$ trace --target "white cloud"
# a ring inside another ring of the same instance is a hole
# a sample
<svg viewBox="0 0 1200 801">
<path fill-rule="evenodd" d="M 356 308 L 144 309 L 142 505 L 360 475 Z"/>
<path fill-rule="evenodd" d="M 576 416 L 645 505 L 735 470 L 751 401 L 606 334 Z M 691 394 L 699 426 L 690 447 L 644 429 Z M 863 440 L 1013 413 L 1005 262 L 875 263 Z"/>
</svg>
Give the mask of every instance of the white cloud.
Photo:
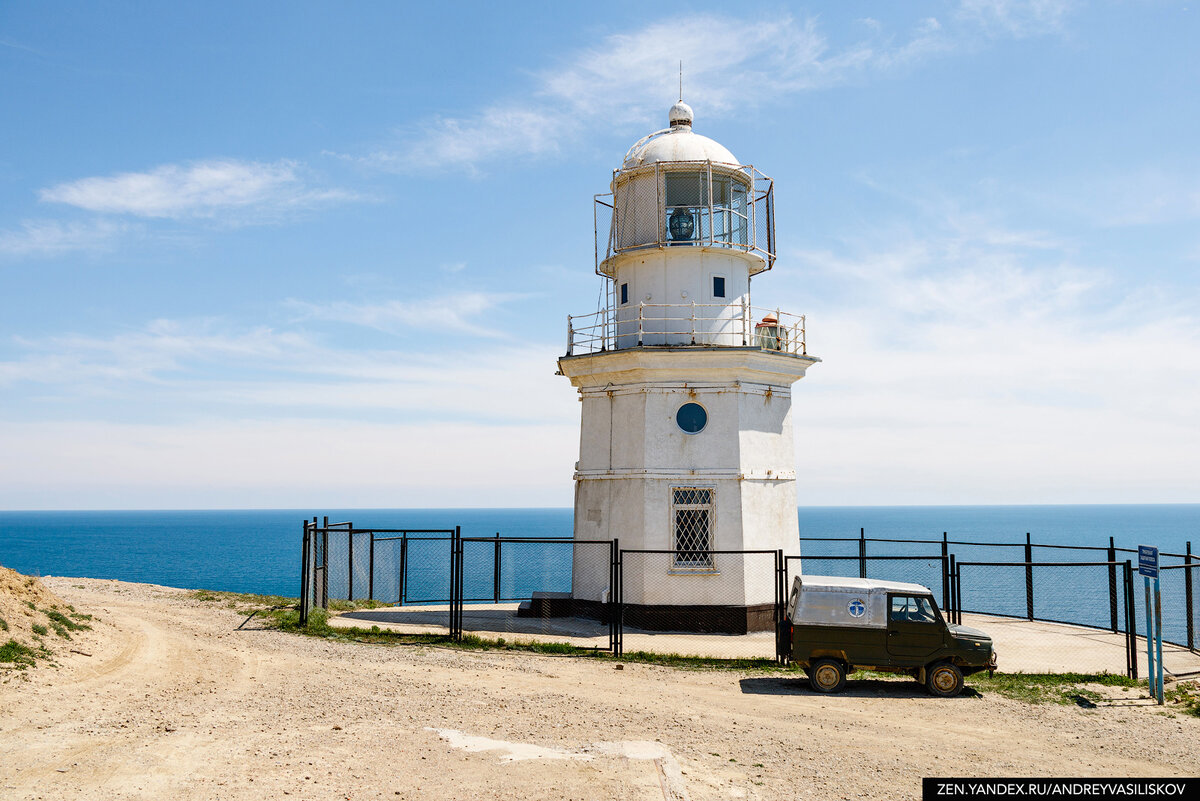
<svg viewBox="0 0 1200 801">
<path fill-rule="evenodd" d="M 209 160 L 180 165 L 163 165 L 146 172 L 125 173 L 104 177 L 90 177 L 49 187 L 38 193 L 43 201 L 66 204 L 90 211 L 153 218 L 211 218 L 223 213 L 252 211 L 262 214 L 272 214 L 290 209 L 305 208 L 324 203 L 354 199 L 351 193 L 334 189 L 314 189 L 305 184 L 298 164 L 291 161 L 268 163 L 227 160 Z"/>
<path fill-rule="evenodd" d="M 377 303 L 334 302 L 325 304 L 316 304 L 295 300 L 288 301 L 288 306 L 301 314 L 302 319 L 330 321 L 363 326 L 390 333 L 397 333 L 405 329 L 422 328 L 427 332 L 454 331 L 494 338 L 504 338 L 508 336 L 505 332 L 481 323 L 491 311 L 506 303 L 529 297 L 523 294 L 505 293 L 464 292 L 455 294 L 412 301 L 391 300 Z"/>
<path fill-rule="evenodd" d="M 236 408 L 238 414 L 269 419 L 299 411 L 352 418 L 362 413 L 383 410 L 412 419 L 455 419 L 474 423 L 563 422 L 570 419 L 571 407 L 560 405 L 567 384 L 553 375 L 558 348 L 548 344 L 482 344 L 480 339 L 463 335 L 466 329 L 444 317 L 432 320 L 436 351 L 334 347 L 307 333 L 258 327 L 239 330 L 210 319 L 190 322 L 156 320 L 139 330 L 107 337 L 61 336 L 14 342 L 24 352 L 20 358 L 0 362 L 0 387 L 9 387 L 10 409 L 40 417 L 48 400 L 57 415 L 73 409 L 88 415 L 102 414 L 91 407 L 97 399 L 117 403 L 115 415 L 167 417 L 183 422 Z M 459 299 L 461 313 L 469 303 L 486 310 L 490 302 L 467 297 Z M 378 328 L 401 324 L 384 309 Z M 347 316 L 359 324 L 361 310 Z M 24 400 L 37 396 L 31 410 Z"/>
<path fill-rule="evenodd" d="M 1061 31 L 1066 17 L 1077 4 L 1071 0 L 961 0 L 956 13 L 959 19 L 972 23 L 987 35 L 1023 38 Z"/>
<path fill-rule="evenodd" d="M 857 20 L 869 38 L 834 47 L 812 19 L 798 21 L 789 16 L 754 21 L 705 13 L 655 22 L 630 32 L 614 34 L 537 74 L 530 90 L 463 116 L 434 118 L 410 132 L 400 147 L 379 150 L 362 160 L 383 168 L 403 171 L 455 167 L 473 172 L 488 161 L 502 157 L 542 156 L 556 153 L 565 142 L 587 135 L 589 127 L 601 121 L 606 129 L 665 123 L 666 104 L 677 94 L 678 62 L 683 61 L 683 95 L 696 108 L 698 127 L 706 120 L 768 107 L 798 92 L 825 88 L 911 66 L 945 53 L 973 48 L 985 38 L 1022 37 L 1061 28 L 1071 5 L 1053 1 L 965 0 L 949 20 L 919 18 L 903 36 L 889 32 L 875 19 Z"/>
<path fill-rule="evenodd" d="M 263 326 L 233 333 L 220 330 L 216 321 L 200 321 L 188 324 L 167 320 L 154 320 L 141 330 L 123 333 L 106 338 L 65 335 L 36 340 L 18 338 L 15 342 L 27 352 L 24 358 L 0 363 L 0 385 L 21 382 L 59 383 L 74 391 L 89 391 L 96 388 L 91 382 L 114 381 L 124 383 L 135 381 L 160 382 L 170 373 L 183 371 L 202 363 L 234 364 L 240 362 L 290 359 L 292 354 L 313 347 L 305 336 L 291 332 L 277 332 Z"/>
<path fill-rule="evenodd" d="M 798 253 L 808 277 L 803 287 L 821 286 L 828 292 L 808 319 L 809 351 L 824 359 L 793 392 L 805 503 L 830 504 L 1195 502 L 1200 463 L 1200 373 L 1182 366 L 1200 363 L 1200 320 L 1194 298 L 1165 295 L 1146 287 L 1133 292 L 1101 271 L 1073 263 L 1069 243 L 1054 243 L 1039 233 L 1008 230 L 994 221 L 973 217 L 932 221 L 920 236 L 898 232 L 850 237 L 844 254 Z"/>
<path fill-rule="evenodd" d="M 0 231 L 0 256 L 52 256 L 70 252 L 81 251 L 101 250 L 112 245 L 118 237 L 129 230 L 129 226 L 104 220 L 81 222 L 62 222 L 51 220 L 28 220 L 22 222 L 20 228 L 15 230 Z"/>
<path fill-rule="evenodd" d="M 517 426 L 480 425 L 469 422 L 378 423 L 287 417 L 269 420 L 201 420 L 182 425 L 72 421 L 0 426 L 0 507 L 12 509 L 199 508 L 463 507 L 570 506 L 572 469 L 578 437 L 573 424 L 528 423 Z"/>
<path fill-rule="evenodd" d="M 855 46 L 833 54 L 811 20 L 800 23 L 789 17 L 758 22 L 708 15 L 654 23 L 632 33 L 612 35 L 565 63 L 541 72 L 530 95 L 494 104 L 469 117 L 432 119 L 400 149 L 376 152 L 366 159 L 382 167 L 406 170 L 451 166 L 472 170 L 482 163 L 499 156 L 548 154 L 557 151 L 562 141 L 583 134 L 590 125 L 602 119 L 608 127 L 643 123 L 649 119 L 665 121 L 665 102 L 676 95 L 678 61 L 684 61 L 684 98 L 700 103 L 699 121 L 768 103 L 792 92 L 837 84 L 875 58 L 869 47 Z"/>
</svg>

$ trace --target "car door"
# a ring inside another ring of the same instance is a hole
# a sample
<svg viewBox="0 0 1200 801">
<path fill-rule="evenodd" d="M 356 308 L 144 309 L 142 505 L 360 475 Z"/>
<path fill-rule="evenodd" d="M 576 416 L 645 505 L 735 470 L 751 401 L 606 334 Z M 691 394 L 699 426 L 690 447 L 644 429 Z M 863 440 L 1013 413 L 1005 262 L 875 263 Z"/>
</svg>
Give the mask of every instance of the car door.
<svg viewBox="0 0 1200 801">
<path fill-rule="evenodd" d="M 931 655 L 941 648 L 944 642 L 945 626 L 929 596 L 894 594 L 888 594 L 887 652 L 890 656 L 906 661 L 919 661 Z"/>
</svg>

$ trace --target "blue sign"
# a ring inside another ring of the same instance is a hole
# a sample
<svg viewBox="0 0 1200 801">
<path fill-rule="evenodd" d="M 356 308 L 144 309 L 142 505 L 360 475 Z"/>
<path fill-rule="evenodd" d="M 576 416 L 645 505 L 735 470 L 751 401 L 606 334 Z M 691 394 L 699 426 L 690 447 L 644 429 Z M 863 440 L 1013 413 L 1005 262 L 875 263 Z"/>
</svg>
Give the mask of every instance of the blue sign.
<svg viewBox="0 0 1200 801">
<path fill-rule="evenodd" d="M 848 603 L 848 611 L 851 616 L 855 618 L 861 617 L 865 614 L 866 608 L 864 602 L 860 599 L 856 598 Z"/>
<path fill-rule="evenodd" d="M 1138 560 L 1139 574 L 1151 578 L 1158 578 L 1159 562 L 1159 552 L 1157 547 L 1145 546 L 1140 545 L 1138 548 Z"/>
</svg>

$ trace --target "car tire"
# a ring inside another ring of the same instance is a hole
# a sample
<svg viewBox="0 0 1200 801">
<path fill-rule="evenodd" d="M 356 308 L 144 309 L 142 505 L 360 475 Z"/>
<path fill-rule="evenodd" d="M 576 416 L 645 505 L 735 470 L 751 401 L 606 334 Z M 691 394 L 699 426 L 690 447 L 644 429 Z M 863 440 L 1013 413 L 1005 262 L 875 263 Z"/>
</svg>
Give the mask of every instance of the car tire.
<svg viewBox="0 0 1200 801">
<path fill-rule="evenodd" d="M 846 677 L 846 671 L 841 662 L 833 659 L 820 659 L 813 662 L 809 670 L 809 680 L 810 686 L 814 691 L 824 693 L 833 693 L 841 691 L 845 687 Z"/>
<path fill-rule="evenodd" d="M 963 674 L 957 666 L 949 662 L 943 662 L 930 667 L 927 672 L 926 687 L 932 695 L 940 697 L 952 697 L 958 695 L 962 690 L 964 685 Z"/>
</svg>

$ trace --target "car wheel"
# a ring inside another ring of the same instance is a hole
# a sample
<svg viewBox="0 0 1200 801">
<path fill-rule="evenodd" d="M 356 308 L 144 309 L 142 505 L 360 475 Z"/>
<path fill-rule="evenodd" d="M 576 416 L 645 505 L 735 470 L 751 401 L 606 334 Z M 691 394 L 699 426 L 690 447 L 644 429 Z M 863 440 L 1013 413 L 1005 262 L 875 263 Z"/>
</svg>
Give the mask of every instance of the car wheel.
<svg viewBox="0 0 1200 801">
<path fill-rule="evenodd" d="M 811 688 L 815 691 L 825 693 L 834 693 L 843 689 L 846 681 L 846 672 L 844 667 L 839 661 L 832 659 L 821 659 L 816 661 L 811 665 L 809 674 Z"/>
<path fill-rule="evenodd" d="M 958 695 L 964 686 L 962 673 L 956 665 L 945 661 L 930 668 L 927 674 L 926 685 L 931 694 L 941 697 L 952 697 Z"/>
</svg>

